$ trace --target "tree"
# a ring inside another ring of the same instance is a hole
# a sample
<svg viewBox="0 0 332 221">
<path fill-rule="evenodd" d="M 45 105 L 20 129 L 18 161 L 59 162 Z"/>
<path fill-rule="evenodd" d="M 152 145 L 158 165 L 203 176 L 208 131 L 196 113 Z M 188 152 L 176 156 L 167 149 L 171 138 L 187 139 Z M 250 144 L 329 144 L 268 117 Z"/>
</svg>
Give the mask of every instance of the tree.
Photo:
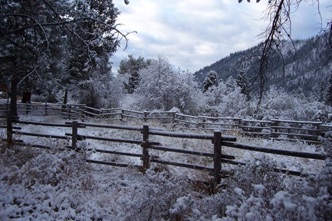
<svg viewBox="0 0 332 221">
<path fill-rule="evenodd" d="M 210 71 L 207 76 L 204 80 L 203 84 L 204 88 L 204 93 L 208 91 L 211 87 L 212 86 L 217 86 L 218 84 L 217 72 L 213 71 Z"/>
<path fill-rule="evenodd" d="M 125 82 L 125 87 L 128 91 L 128 93 L 133 93 L 137 86 L 138 86 L 140 77 L 139 75 L 139 71 L 149 66 L 151 62 L 151 60 L 146 60 L 142 57 L 140 55 L 137 59 L 132 56 L 134 55 L 128 55 L 128 59 L 124 59 L 120 61 L 120 65 L 119 68 L 118 73 L 122 75 L 128 75 L 128 82 Z"/>
<path fill-rule="evenodd" d="M 183 71 L 179 70 L 176 74 L 177 79 L 178 77 L 177 84 L 172 87 L 175 87 L 175 94 L 172 96 L 175 101 L 175 102 L 174 106 L 180 109 L 181 112 L 187 114 L 195 115 L 199 114 L 205 105 L 202 101 L 204 98 L 200 88 L 199 88 L 198 84 L 194 79 L 194 78 L 193 74 L 187 71 Z"/>
<path fill-rule="evenodd" d="M 134 93 L 136 100 L 136 105 L 142 109 L 147 110 L 163 110 L 168 111 L 175 107 L 188 114 L 193 114 L 199 112 L 201 102 L 203 98 L 196 82 L 195 83 L 191 73 L 186 72 L 179 70 L 174 70 L 173 68 L 167 59 L 163 57 L 159 57 L 158 59 L 152 59 L 150 65 L 146 68 L 141 70 L 139 73 L 140 78 L 139 83 Z"/>
<path fill-rule="evenodd" d="M 66 69 L 65 74 L 69 75 L 64 81 L 70 82 L 74 79 L 89 79 L 89 74 L 92 70 L 96 71 L 102 69 L 106 71 L 109 57 L 116 49 L 119 44 L 119 41 L 123 38 L 127 39 L 127 34 L 123 34 L 117 29 L 116 18 L 119 13 L 117 9 L 113 6 L 112 0 L 101 1 L 93 0 L 75 0 L 77 1 L 63 0 L 52 1 L 44 0 L 33 0 L 29 1 L 17 0 L 9 0 L 5 1 L 0 1 L 0 57 L 13 57 L 17 65 L 1 70 L 5 74 L 4 78 L 10 79 L 12 93 L 11 102 L 16 102 L 16 96 L 17 86 L 28 77 L 34 75 L 45 79 L 52 70 L 55 63 L 64 62 Z M 17 116 L 17 110 L 11 109 L 13 116 Z M 63 67 L 60 67 L 61 72 L 63 71 Z"/>
<path fill-rule="evenodd" d="M 237 78 L 236 82 L 238 87 L 240 87 L 241 91 L 241 93 L 245 95 L 247 98 L 247 100 L 250 100 L 250 94 L 248 82 L 244 72 L 240 72 L 240 73 Z"/>
<path fill-rule="evenodd" d="M 243 109 L 246 102 L 246 96 L 240 92 L 241 88 L 237 86 L 236 82 L 233 78 L 229 78 L 225 81 L 220 81 L 217 86 L 212 86 L 208 91 L 204 93 L 205 97 L 205 103 L 206 105 L 205 110 L 208 115 L 217 117 L 220 116 L 227 116 L 234 117 Z"/>
<path fill-rule="evenodd" d="M 174 101 L 172 97 L 175 93 L 176 77 L 172 67 L 166 58 L 160 57 L 157 59 L 152 60 L 150 65 L 147 68 L 143 69 L 139 72 L 140 78 L 139 84 L 135 92 L 141 96 L 141 105 L 144 109 L 148 109 L 169 110 L 174 106 Z"/>
</svg>

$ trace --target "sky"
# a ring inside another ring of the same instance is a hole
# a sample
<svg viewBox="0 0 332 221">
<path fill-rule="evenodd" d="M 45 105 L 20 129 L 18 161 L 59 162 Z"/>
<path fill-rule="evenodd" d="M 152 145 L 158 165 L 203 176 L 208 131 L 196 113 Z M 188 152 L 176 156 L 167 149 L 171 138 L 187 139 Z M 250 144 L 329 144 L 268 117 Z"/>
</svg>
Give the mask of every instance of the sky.
<svg viewBox="0 0 332 221">
<path fill-rule="evenodd" d="M 145 59 L 152 58 L 165 57 L 174 67 L 194 72 L 219 60 L 235 52 L 247 49 L 256 45 L 263 40 L 258 36 L 264 31 L 268 24 L 264 18 L 264 12 L 267 5 L 267 0 L 264 0 L 259 3 L 243 1 L 240 5 L 237 0 L 129 0 L 130 4 L 126 5 L 123 0 L 113 0 L 115 6 L 119 9 L 121 13 L 118 17 L 117 22 L 122 25 L 118 27 L 121 32 L 126 33 L 136 31 L 128 36 L 129 41 L 126 49 L 124 40 L 122 41 L 121 46 L 111 59 L 113 70 L 116 73 L 121 60 L 127 58 L 130 54 L 136 58 L 142 55 Z M 303 1 L 298 10 L 292 14 L 292 39 L 306 39 L 313 36 L 319 32 L 321 27 L 326 27 L 328 19 L 331 19 L 332 7 L 328 0 L 320 0 L 320 9 L 322 20 L 317 12 L 317 4 L 312 3 L 313 0 Z"/>
</svg>

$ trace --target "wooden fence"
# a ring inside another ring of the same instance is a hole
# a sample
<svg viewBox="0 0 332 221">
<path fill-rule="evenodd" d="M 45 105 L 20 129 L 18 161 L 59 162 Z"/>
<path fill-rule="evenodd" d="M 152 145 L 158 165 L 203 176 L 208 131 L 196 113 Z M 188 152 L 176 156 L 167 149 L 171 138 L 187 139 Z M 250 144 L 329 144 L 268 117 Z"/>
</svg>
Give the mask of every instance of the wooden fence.
<svg viewBox="0 0 332 221">
<path fill-rule="evenodd" d="M 68 105 L 57 104 L 43 103 L 45 104 L 37 103 L 17 103 L 17 112 L 19 116 L 27 115 L 36 116 L 58 116 L 67 119 L 79 119 L 84 118 L 85 105 L 72 104 Z M 0 118 L 6 118 L 9 110 L 9 104 L 0 104 Z"/>
<path fill-rule="evenodd" d="M 13 144 L 29 146 L 41 148 L 50 148 L 50 147 L 37 144 L 33 144 L 24 142 L 24 137 L 40 137 L 48 139 L 56 139 L 68 142 L 64 147 L 70 148 L 77 151 L 93 151 L 97 153 L 117 155 L 140 158 L 142 165 L 134 165 L 123 163 L 106 161 L 102 161 L 97 159 L 87 159 L 87 162 L 91 163 L 123 167 L 132 166 L 140 168 L 143 172 L 150 167 L 151 162 L 152 163 L 188 168 L 196 170 L 201 170 L 213 175 L 214 184 L 218 184 L 221 179 L 221 164 L 241 165 L 246 163 L 237 161 L 234 156 L 222 154 L 222 150 L 226 148 L 233 148 L 264 153 L 294 157 L 320 160 L 324 160 L 332 156 L 327 156 L 322 154 L 273 149 L 247 145 L 236 142 L 236 137 L 222 135 L 221 131 L 217 130 L 210 134 L 189 133 L 169 131 L 165 131 L 159 128 L 155 128 L 149 127 L 146 123 L 142 126 L 129 126 L 106 124 L 96 124 L 73 121 L 60 124 L 20 121 L 16 121 L 10 128 L 7 121 L 7 137 L 5 140 L 9 145 Z M 207 140 L 212 142 L 211 148 L 212 152 L 205 152 L 180 148 L 168 147 L 158 142 L 153 141 L 156 136 L 170 137 L 172 140 L 185 138 L 190 139 Z M 165 159 L 161 160 L 159 151 L 180 154 L 193 155 L 196 157 L 204 157 L 210 159 L 214 167 L 208 167 L 204 165 L 190 164 L 181 162 L 181 157 L 178 157 L 179 161 L 174 161 Z M 107 137 L 84 135 L 80 133 L 81 128 L 102 128 L 106 129 L 131 131 L 130 138 L 126 139 L 117 137 Z M 22 131 L 20 125 L 35 125 L 39 127 L 60 127 L 68 128 L 68 132 L 62 135 L 54 134 L 33 133 L 29 131 Z M 78 143 L 82 140 L 96 140 L 113 143 L 109 148 L 100 148 L 96 147 L 92 148 L 80 149 Z M 130 149 L 127 151 L 115 151 L 115 143 L 124 143 L 133 144 L 139 146 L 141 150 L 134 152 Z M 299 171 L 293 171 L 286 169 L 275 168 L 275 171 L 295 175 L 304 175 Z M 133 139 L 131 134 L 135 132 L 141 133 L 141 139 Z M 16 138 L 23 138 L 21 141 Z M 1 128 L 6 128 L 3 124 Z"/>
<path fill-rule="evenodd" d="M 322 137 L 325 137 L 332 132 L 332 125 L 328 125 L 318 121 L 297 121 L 276 119 L 266 120 L 256 120 L 226 117 L 192 116 L 173 112 L 163 111 L 141 112 L 116 108 L 104 109 L 97 109 L 81 105 L 42 104 L 28 104 L 18 103 L 18 115 L 57 115 L 69 119 L 83 119 L 88 117 L 95 118 L 119 120 L 120 122 L 124 122 L 128 120 L 135 119 L 146 123 L 154 121 L 164 124 L 169 124 L 175 127 L 186 128 L 209 131 L 219 130 L 224 134 L 233 135 L 239 133 L 243 135 L 277 140 L 300 141 L 315 144 L 319 144 Z M 8 110 L 8 105 L 4 104 L 0 106 L 0 116 L 5 117 Z"/>
</svg>

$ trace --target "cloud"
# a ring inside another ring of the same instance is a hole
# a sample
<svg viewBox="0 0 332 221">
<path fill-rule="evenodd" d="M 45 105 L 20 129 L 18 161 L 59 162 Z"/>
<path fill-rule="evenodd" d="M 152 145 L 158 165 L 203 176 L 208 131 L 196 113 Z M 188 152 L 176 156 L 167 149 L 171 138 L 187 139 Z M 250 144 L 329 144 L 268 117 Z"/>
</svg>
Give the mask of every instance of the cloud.
<svg viewBox="0 0 332 221">
<path fill-rule="evenodd" d="M 245 2 L 240 4 L 235 0 L 211 0 L 207 1 L 195 0 L 131 0 L 129 5 L 124 4 L 123 0 L 114 0 L 115 6 L 118 7 L 121 13 L 118 17 L 118 23 L 124 24 L 119 28 L 124 33 L 133 31 L 137 31 L 137 34 L 130 34 L 128 48 L 124 50 L 124 41 L 122 46 L 112 58 L 113 66 L 116 70 L 120 61 L 131 54 L 136 57 L 141 56 L 145 58 L 156 58 L 161 55 L 167 57 L 171 64 L 182 69 L 194 72 L 205 66 L 215 62 L 231 53 L 249 48 L 259 43 L 262 39 L 256 37 L 263 32 L 268 24 L 268 21 L 262 19 L 267 2 L 262 2 L 257 4 L 253 2 L 249 4 Z M 319 21 L 316 8 L 306 3 L 297 12 L 293 14 L 293 37 L 298 38 L 307 38 L 316 34 Z M 321 5 L 327 6 L 327 0 L 321 0 Z M 327 16 L 323 14 L 324 18 Z"/>
</svg>

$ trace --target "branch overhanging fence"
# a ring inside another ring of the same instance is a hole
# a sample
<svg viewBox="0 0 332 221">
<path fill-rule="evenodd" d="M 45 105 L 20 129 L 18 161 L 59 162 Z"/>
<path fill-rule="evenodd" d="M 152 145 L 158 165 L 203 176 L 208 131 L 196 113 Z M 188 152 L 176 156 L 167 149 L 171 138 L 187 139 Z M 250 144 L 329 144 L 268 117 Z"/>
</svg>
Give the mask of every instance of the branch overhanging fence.
<svg viewBox="0 0 332 221">
<path fill-rule="evenodd" d="M 245 119 L 230 117 L 191 116 L 170 111 L 146 111 L 142 112 L 117 108 L 98 109 L 81 105 L 43 104 L 38 103 L 30 104 L 18 103 L 18 109 L 19 115 L 58 115 L 68 119 L 77 119 L 92 118 L 118 120 L 122 123 L 130 119 L 140 121 L 146 123 L 153 121 L 158 121 L 163 124 L 170 124 L 174 127 L 179 128 L 187 128 L 195 130 L 200 130 L 208 131 L 221 130 L 223 134 L 235 135 L 239 133 L 245 136 L 249 136 L 268 139 L 306 142 L 312 144 L 321 144 L 321 138 L 329 137 L 332 133 L 332 126 L 319 121 L 298 121 L 277 119 L 265 120 L 259 120 Z M 9 105 L 3 104 L 0 107 L 0 116 L 5 117 L 8 111 Z"/>
<path fill-rule="evenodd" d="M 106 160 L 94 159 L 86 159 L 87 162 L 96 164 L 123 167 L 136 167 L 143 171 L 151 167 L 151 163 L 171 166 L 182 167 L 197 170 L 206 171 L 209 175 L 213 174 L 213 179 L 215 184 L 219 183 L 221 179 L 221 169 L 223 164 L 238 165 L 243 165 L 246 163 L 236 161 L 235 156 L 222 153 L 225 148 L 233 148 L 264 153 L 269 154 L 319 160 L 324 160 L 331 156 L 315 153 L 302 152 L 259 147 L 236 142 L 236 137 L 232 136 L 222 135 L 221 131 L 215 130 L 212 134 L 188 133 L 182 132 L 166 131 L 160 128 L 151 127 L 147 124 L 140 126 L 128 126 L 120 125 L 87 123 L 83 122 L 73 121 L 62 124 L 22 121 L 18 121 L 11 127 L 11 131 L 7 132 L 7 136 L 13 136 L 4 140 L 18 145 L 50 149 L 51 147 L 39 144 L 31 144 L 24 142 L 24 136 L 40 137 L 48 139 L 58 139 L 67 141 L 65 147 L 79 152 L 86 151 L 92 151 L 96 153 L 118 155 L 130 157 L 140 158 L 141 165 L 136 165 L 120 162 L 111 162 Z M 158 142 L 152 140 L 156 136 L 168 137 L 173 139 L 194 139 L 211 141 L 211 151 L 207 152 L 195 150 L 183 149 L 166 146 Z M 95 128 L 113 129 L 123 131 L 125 130 L 133 132 L 139 132 L 143 138 L 140 139 L 96 136 L 80 134 L 80 130 L 88 127 Z M 180 161 L 175 161 L 171 159 L 160 159 L 160 154 L 154 151 L 160 151 L 170 153 L 192 155 L 196 157 L 207 157 L 213 165 L 213 167 L 204 165 L 181 162 L 181 157 L 178 157 Z M 63 127 L 68 129 L 68 132 L 63 135 L 53 134 L 34 133 L 26 131 L 22 131 L 20 125 L 32 125 L 42 127 Z M 83 140 L 91 140 L 104 141 L 112 143 L 111 147 L 105 148 L 94 147 L 82 149 L 77 143 Z M 115 143 L 126 143 L 136 145 L 141 147 L 140 152 L 122 151 L 114 150 Z M 274 168 L 274 171 L 299 176 L 304 175 L 302 172 L 289 170 L 284 168 Z M 16 135 L 23 139 L 19 140 L 15 137 Z"/>
</svg>

